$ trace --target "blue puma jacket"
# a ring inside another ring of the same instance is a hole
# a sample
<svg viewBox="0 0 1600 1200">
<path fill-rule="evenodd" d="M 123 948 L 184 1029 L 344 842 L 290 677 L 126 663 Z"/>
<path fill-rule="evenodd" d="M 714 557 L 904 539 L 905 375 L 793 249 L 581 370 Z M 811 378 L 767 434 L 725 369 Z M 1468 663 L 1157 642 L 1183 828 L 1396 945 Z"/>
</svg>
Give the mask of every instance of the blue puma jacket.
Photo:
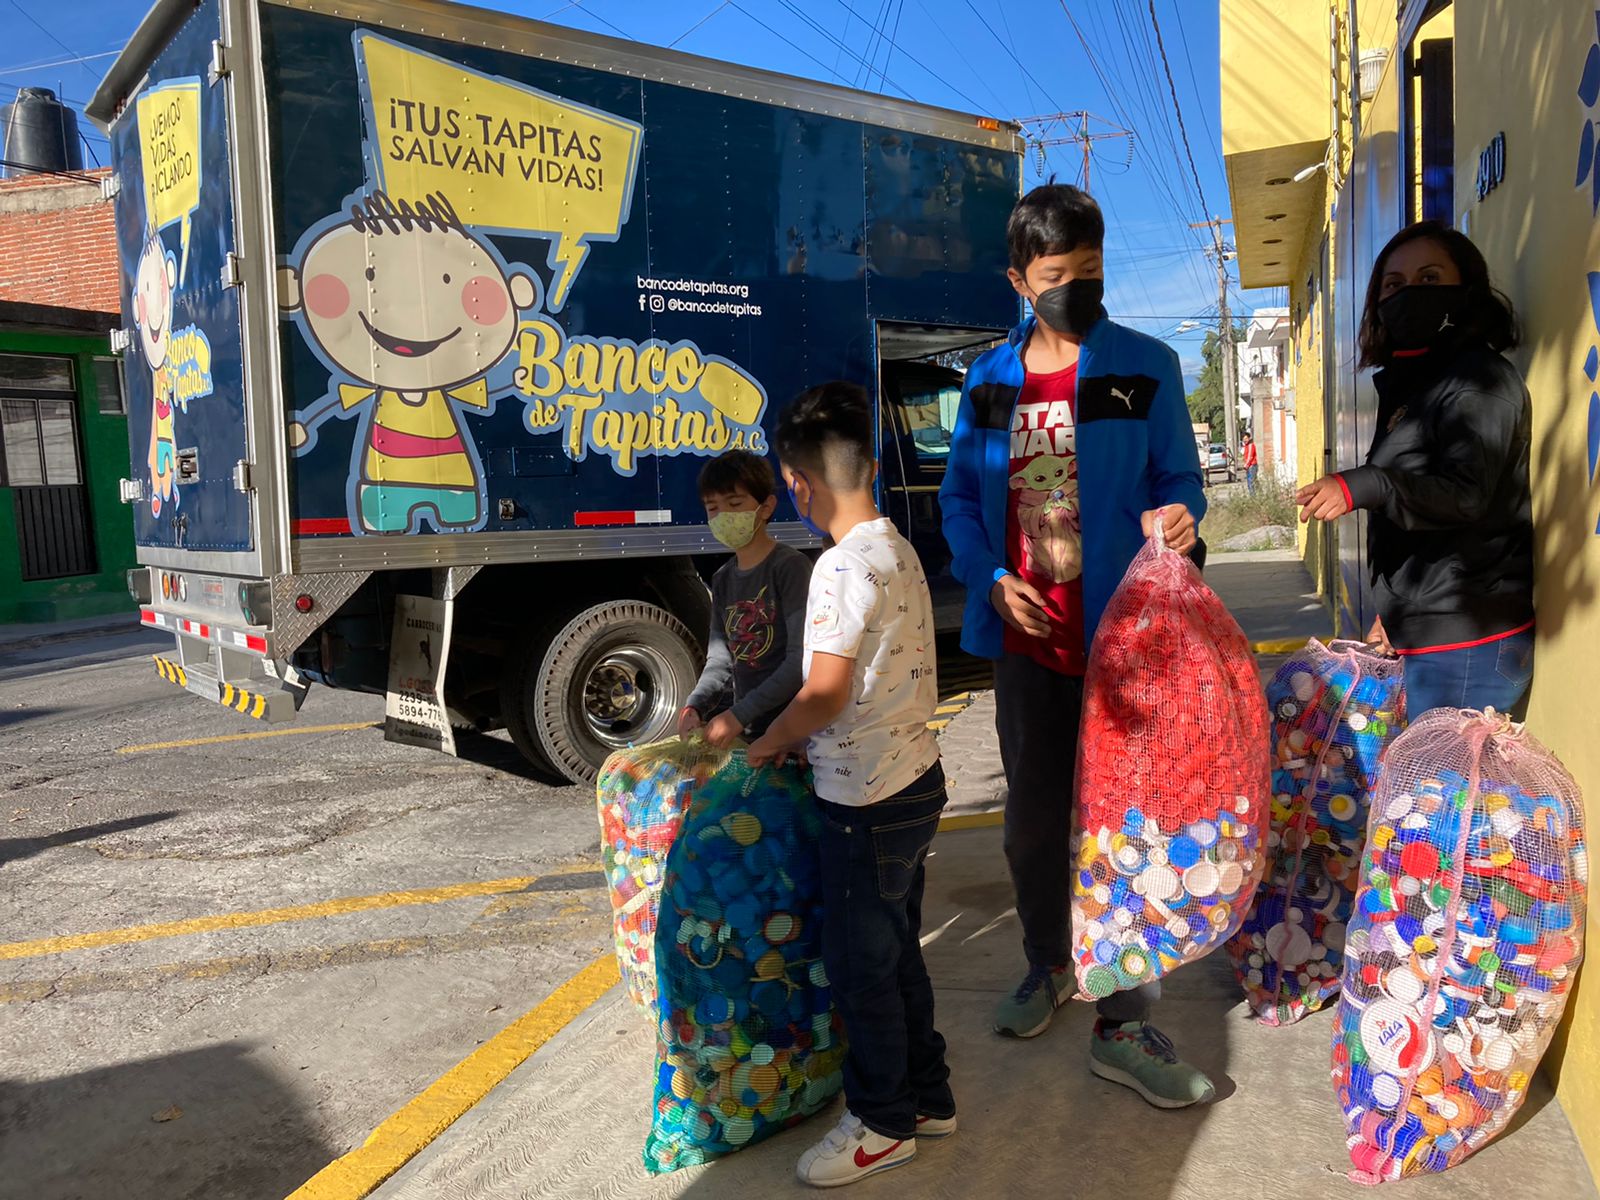
<svg viewBox="0 0 1600 1200">
<path fill-rule="evenodd" d="M 1183 504 L 1199 521 L 1206 509 L 1200 465 L 1176 354 L 1158 340 L 1110 321 L 1102 316 L 1082 344 L 1077 377 L 1076 438 L 1083 561 L 1084 626 L 1089 644 L 1108 601 L 1143 542 L 1142 513 L 1167 504 Z M 1003 622 L 989 600 L 994 582 L 1007 571 L 1006 537 L 1013 411 L 1026 375 L 1021 355 L 1035 320 L 1030 316 L 1007 339 L 975 361 L 966 376 L 940 499 L 943 532 L 953 555 L 952 572 L 968 591 L 961 643 L 970 654 L 997 660 L 1003 653 Z"/>
</svg>

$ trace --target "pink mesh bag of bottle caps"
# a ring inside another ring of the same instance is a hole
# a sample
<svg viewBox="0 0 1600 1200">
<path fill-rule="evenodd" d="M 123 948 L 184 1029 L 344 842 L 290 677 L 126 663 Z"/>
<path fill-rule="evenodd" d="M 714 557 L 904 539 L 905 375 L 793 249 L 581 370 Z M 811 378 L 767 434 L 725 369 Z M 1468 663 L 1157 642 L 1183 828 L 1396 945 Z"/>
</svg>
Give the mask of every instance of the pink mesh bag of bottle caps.
<svg viewBox="0 0 1600 1200">
<path fill-rule="evenodd" d="M 602 766 L 596 786 L 603 866 L 613 907 L 615 947 L 621 973 L 631 1001 L 653 1020 L 657 1014 L 656 930 L 667 855 L 682 825 L 684 813 L 695 792 L 727 762 L 731 752 L 714 749 L 701 738 L 679 739 L 614 752 Z"/>
<path fill-rule="evenodd" d="M 1153 980 L 1223 944 L 1242 920 L 1264 869 L 1269 787 L 1268 717 L 1257 665 L 1242 630 L 1187 557 L 1165 548 L 1157 534 L 1136 557 L 1103 614 L 1091 650 L 1086 678 L 1073 844 L 1073 956 L 1079 995 L 1094 999 Z"/>
<path fill-rule="evenodd" d="M 1580 791 L 1555 757 L 1525 730 L 1494 714 L 1440 708 L 1417 719 L 1390 747 L 1372 803 L 1360 891 L 1348 933 L 1333 1056 L 1333 1078 L 1344 1113 L 1355 1182 L 1374 1184 L 1452 1167 L 1503 1131 L 1526 1096 L 1529 1083 L 1561 1017 L 1581 959 L 1587 876 Z"/>
<path fill-rule="evenodd" d="M 1293 1022 L 1323 1007 L 1338 993 L 1346 929 L 1354 903 L 1371 796 L 1381 757 L 1404 726 L 1403 664 L 1357 642 L 1336 641 L 1327 646 L 1315 639 L 1279 669 L 1266 692 L 1273 723 L 1273 796 L 1268 843 L 1269 866 L 1248 918 L 1226 947 L 1254 1015 L 1265 1024 Z"/>
</svg>

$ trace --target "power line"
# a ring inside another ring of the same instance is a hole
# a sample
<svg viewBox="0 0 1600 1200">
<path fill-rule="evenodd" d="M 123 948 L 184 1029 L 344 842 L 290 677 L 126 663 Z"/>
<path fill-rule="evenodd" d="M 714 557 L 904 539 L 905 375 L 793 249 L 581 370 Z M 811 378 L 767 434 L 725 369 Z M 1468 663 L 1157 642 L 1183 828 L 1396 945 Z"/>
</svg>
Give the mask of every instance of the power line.
<svg viewBox="0 0 1600 1200">
<path fill-rule="evenodd" d="M 1113 86 L 1077 20 L 1065 0 L 1058 0 L 1061 8 L 1083 50 L 1085 56 L 1116 114 L 1126 128 L 1134 131 L 1137 137 L 1138 127 L 1121 103 L 1119 90 Z M 1165 198 L 1181 228 L 1188 226 L 1181 204 L 1162 172 L 1147 167 L 1154 190 Z M 1193 260 L 1184 263 L 1198 292 L 1206 287 Z"/>
<path fill-rule="evenodd" d="M 581 12 L 604 25 L 625 39 L 631 41 L 637 40 L 634 36 L 597 13 L 586 7 L 582 0 L 573 0 L 572 6 L 577 8 Z"/>
<path fill-rule="evenodd" d="M 870 62 L 875 56 L 878 43 L 893 0 L 881 0 L 878 13 L 871 26 L 871 33 L 867 41 L 867 61 L 863 63 L 859 56 L 857 61 L 861 63 L 852 77 L 852 85 L 860 89 L 864 82 L 862 68 L 866 67 L 865 82 L 870 86 L 871 69 Z"/>
<path fill-rule="evenodd" d="M 830 41 L 835 41 L 832 34 L 797 7 L 789 0 L 778 0 L 791 15 L 796 17 L 813 30 Z M 852 86 L 859 86 L 860 78 L 859 67 L 866 66 L 868 61 L 840 41 L 841 49 L 859 64 L 857 74 L 852 77 Z M 910 93 L 896 81 L 888 80 L 904 97 L 910 98 Z M 835 77 L 843 84 L 843 78 L 835 73 Z"/>
<path fill-rule="evenodd" d="M 853 20 L 861 20 L 854 7 L 854 0 L 841 0 L 845 5 L 847 12 L 841 34 L 841 40 L 849 38 L 851 26 Z M 836 52 L 836 58 L 832 69 L 836 75 L 842 53 L 842 45 Z"/>
<path fill-rule="evenodd" d="M 966 62 L 965 51 L 958 45 L 945 27 L 944 23 L 920 0 L 914 0 L 919 9 L 955 53 L 962 62 Z M 973 70 L 972 74 L 995 103 L 994 113 L 1004 112 L 1009 106 L 1003 101 L 989 84 L 987 74 Z"/>
<path fill-rule="evenodd" d="M 831 75 L 842 84 L 842 77 L 814 56 L 745 8 L 735 0 L 730 0 L 732 7 L 809 60 Z"/>
<path fill-rule="evenodd" d="M 1149 11 L 1174 108 L 1176 114 L 1185 152 L 1200 198 L 1203 212 L 1209 214 L 1211 210 L 1205 199 L 1203 188 L 1192 153 L 1168 58 L 1165 49 L 1154 0 L 1147 0 Z"/>
<path fill-rule="evenodd" d="M 897 47 L 901 55 L 932 78 L 941 81 L 966 103 L 973 112 L 983 112 L 983 106 L 941 73 L 935 71 L 903 47 Z M 859 62 L 865 61 L 827 30 L 799 9 L 789 0 L 779 0 L 783 5 L 827 40 L 842 47 L 845 53 Z M 893 78 L 884 75 L 883 79 L 908 99 L 912 99 L 910 92 Z"/>
<path fill-rule="evenodd" d="M 114 57 L 122 52 L 119 50 L 112 50 L 81 56 L 75 56 L 71 58 L 21 64 L 0 68 L 0 75 L 12 75 L 66 65 L 85 64 L 90 61 L 108 57 Z"/>
<path fill-rule="evenodd" d="M 888 38 L 883 67 L 880 71 L 880 93 L 882 90 L 882 81 L 886 76 L 887 69 L 890 64 L 897 45 L 896 41 L 905 5 L 905 0 L 899 0 L 899 6 L 896 11 L 894 27 Z"/>
<path fill-rule="evenodd" d="M 682 34 L 669 43 L 667 48 L 674 48 L 692 34 L 729 6 L 729 0 L 724 0 Z"/>
<path fill-rule="evenodd" d="M 1208 136 L 1220 152 L 1221 142 L 1211 124 L 1208 109 L 1200 92 L 1198 84 L 1198 76 L 1190 50 L 1182 15 L 1182 3 L 1178 0 L 1173 0 L 1173 7 L 1177 17 L 1181 39 L 1190 71 L 1191 85 Z"/>
<path fill-rule="evenodd" d="M 36 167 L 9 159 L 0 158 L 0 168 L 69 179 L 78 182 L 98 185 L 101 181 L 99 176 L 79 171 Z"/>
<path fill-rule="evenodd" d="M 1053 111 L 1066 111 L 1066 106 L 1059 104 L 1033 75 L 1014 49 L 1007 46 L 995 32 L 987 20 L 971 0 L 964 0 L 967 6 L 978 20 L 985 30 L 1016 64 L 1025 78 L 1037 86 Z"/>
<path fill-rule="evenodd" d="M 80 64 L 84 61 L 74 50 L 41 23 L 22 7 L 18 0 L 9 0 L 10 6 L 43 33 L 69 55 L 74 63 Z"/>
</svg>

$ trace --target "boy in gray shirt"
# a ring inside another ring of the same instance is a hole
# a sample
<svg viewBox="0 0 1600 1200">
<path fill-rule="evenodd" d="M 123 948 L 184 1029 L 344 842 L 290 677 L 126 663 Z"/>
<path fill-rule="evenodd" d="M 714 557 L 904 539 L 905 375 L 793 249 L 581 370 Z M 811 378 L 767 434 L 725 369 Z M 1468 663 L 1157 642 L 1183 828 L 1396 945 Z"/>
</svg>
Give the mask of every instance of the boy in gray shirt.
<svg viewBox="0 0 1600 1200">
<path fill-rule="evenodd" d="M 757 738 L 801 689 L 805 614 L 812 564 L 799 551 L 775 542 L 767 528 L 776 508 L 776 477 L 766 458 L 738 449 L 710 461 L 700 475 L 700 490 L 713 536 L 735 553 L 716 573 L 711 584 L 713 607 L 706 666 L 679 719 L 682 736 L 702 727 L 707 741 L 722 749 L 744 734 Z M 731 682 L 732 707 L 721 710 Z"/>
</svg>

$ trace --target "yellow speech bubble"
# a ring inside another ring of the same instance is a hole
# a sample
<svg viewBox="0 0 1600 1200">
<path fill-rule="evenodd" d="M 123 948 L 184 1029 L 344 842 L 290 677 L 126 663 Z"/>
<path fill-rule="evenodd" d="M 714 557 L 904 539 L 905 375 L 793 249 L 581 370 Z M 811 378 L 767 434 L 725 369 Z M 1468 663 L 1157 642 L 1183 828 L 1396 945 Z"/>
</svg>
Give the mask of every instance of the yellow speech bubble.
<svg viewBox="0 0 1600 1200">
<path fill-rule="evenodd" d="M 445 194 L 465 225 L 493 232 L 545 235 L 553 239 L 548 262 L 557 273 L 547 304 L 552 311 L 561 310 L 591 241 L 614 241 L 627 220 L 642 134 L 640 124 L 494 76 L 489 76 L 375 35 L 359 31 L 356 36 L 366 114 L 369 176 L 394 198 L 415 201 L 435 193 Z"/>
<path fill-rule="evenodd" d="M 181 221 L 181 244 L 180 281 L 185 274 L 192 230 L 192 216 L 199 203 L 202 165 L 200 127 L 201 84 L 197 79 L 165 83 L 140 95 L 136 103 L 144 179 L 147 221 L 153 231 Z"/>
</svg>

